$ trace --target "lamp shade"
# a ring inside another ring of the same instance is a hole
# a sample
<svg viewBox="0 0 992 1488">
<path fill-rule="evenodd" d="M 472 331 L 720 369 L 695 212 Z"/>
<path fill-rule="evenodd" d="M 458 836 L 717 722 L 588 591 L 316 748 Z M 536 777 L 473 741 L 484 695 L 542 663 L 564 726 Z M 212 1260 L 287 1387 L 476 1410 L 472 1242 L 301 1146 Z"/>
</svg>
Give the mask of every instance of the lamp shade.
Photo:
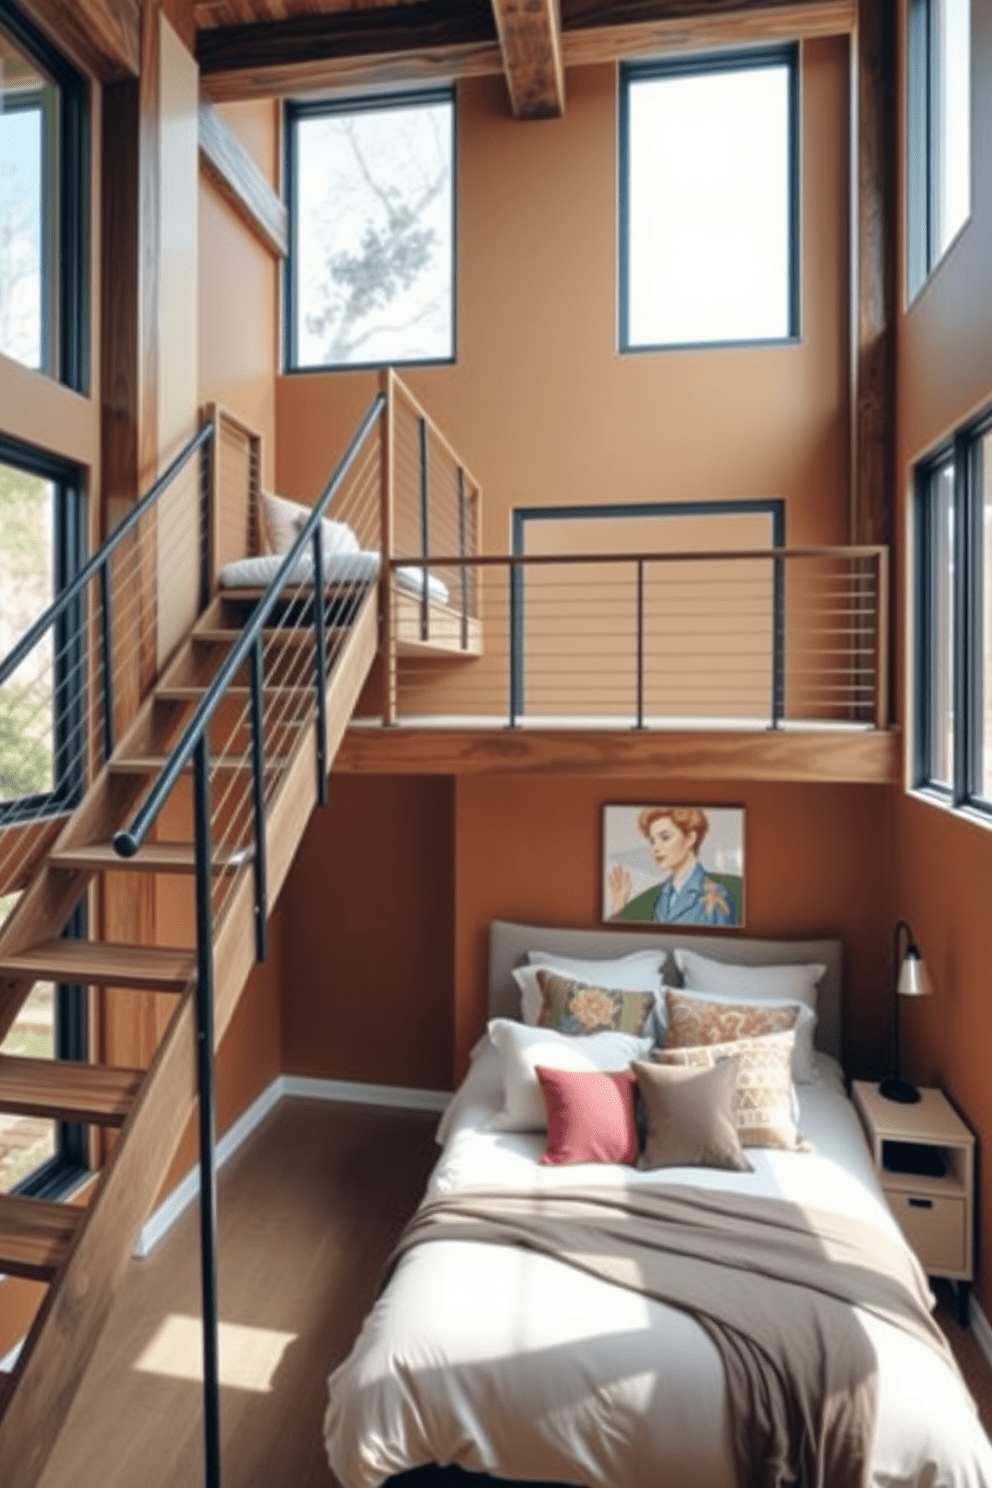
<svg viewBox="0 0 992 1488">
<path fill-rule="evenodd" d="M 909 944 L 899 970 L 897 989 L 899 995 L 908 996 L 930 995 L 932 988 L 925 964 L 915 944 Z"/>
</svg>

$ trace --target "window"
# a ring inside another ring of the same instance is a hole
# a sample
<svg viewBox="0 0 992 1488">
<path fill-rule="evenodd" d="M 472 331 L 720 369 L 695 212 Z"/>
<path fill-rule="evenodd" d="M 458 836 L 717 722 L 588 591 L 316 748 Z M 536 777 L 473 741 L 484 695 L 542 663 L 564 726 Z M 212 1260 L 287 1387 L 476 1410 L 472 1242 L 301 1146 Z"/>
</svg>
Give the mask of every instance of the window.
<svg viewBox="0 0 992 1488">
<path fill-rule="evenodd" d="M 620 341 L 621 350 L 789 340 L 799 334 L 798 220 L 798 113 L 796 48 L 788 47 L 734 55 L 626 66 L 621 78 Z"/>
<path fill-rule="evenodd" d="M 427 93 L 343 102 L 293 103 L 286 109 L 286 176 L 290 222 L 290 255 L 287 268 L 286 361 L 290 369 L 363 366 L 452 360 L 454 353 L 454 94 L 448 89 Z"/>
<path fill-rule="evenodd" d="M 916 649 L 917 665 L 916 784 L 950 803 L 992 814 L 992 416 L 987 416 L 958 433 L 952 445 L 931 458 L 917 473 L 917 586 Z"/>
<path fill-rule="evenodd" d="M 0 687 L 0 827 L 70 807 L 81 790 L 86 741 L 83 708 L 85 673 L 81 639 L 81 601 L 70 604 L 63 616 Z M 84 509 L 77 469 L 63 462 L 16 445 L 0 436 L 0 650 L 0 663 L 81 567 L 84 551 Z"/>
<path fill-rule="evenodd" d="M 50 375 L 79 390 L 85 390 L 87 367 L 86 218 L 87 123 L 85 83 L 50 44 L 7 0 L 0 0 L 0 353 L 28 367 Z"/>
<path fill-rule="evenodd" d="M 909 166 L 909 291 L 914 297 L 969 217 L 971 204 L 971 0 L 911 0 L 909 14 L 908 162 Z"/>
</svg>

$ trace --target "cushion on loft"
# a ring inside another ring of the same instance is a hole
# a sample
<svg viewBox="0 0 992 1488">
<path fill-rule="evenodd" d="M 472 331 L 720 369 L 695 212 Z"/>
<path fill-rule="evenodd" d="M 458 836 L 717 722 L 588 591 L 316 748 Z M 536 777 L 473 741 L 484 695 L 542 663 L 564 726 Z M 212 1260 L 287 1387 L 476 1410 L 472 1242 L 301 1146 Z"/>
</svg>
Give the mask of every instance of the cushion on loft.
<svg viewBox="0 0 992 1488">
<path fill-rule="evenodd" d="M 570 1071 L 537 1066 L 536 1072 L 545 1100 L 549 1144 L 540 1162 L 545 1165 L 562 1165 L 591 1162 L 623 1163 L 632 1164 L 637 1160 L 639 1145 L 634 1103 L 635 1080 L 631 1071 Z"/>
<path fill-rule="evenodd" d="M 734 1117 L 741 1146 L 762 1146 L 798 1151 L 809 1150 L 809 1146 L 797 1131 L 794 1118 L 794 1090 L 792 1080 L 792 1063 L 794 1031 L 790 1031 L 719 1044 L 655 1050 L 651 1057 L 657 1064 L 707 1068 L 730 1059 L 737 1061 L 737 1079 L 734 1096 Z"/>
<path fill-rule="evenodd" d="M 646 1116 L 645 1146 L 637 1165 L 643 1169 L 688 1165 L 751 1171 L 752 1166 L 741 1149 L 734 1113 L 737 1072 L 737 1061 L 727 1060 L 708 1068 L 635 1062 L 633 1067 Z"/>
<path fill-rule="evenodd" d="M 574 1036 L 591 1034 L 598 1031 L 619 1030 L 641 1038 L 650 1035 L 657 1001 L 653 992 L 631 992 L 594 986 L 562 976 L 546 968 L 536 968 L 536 974 L 543 1002 L 537 1025 Z"/>
<path fill-rule="evenodd" d="M 360 552 L 360 544 L 352 528 L 345 522 L 324 517 L 321 523 L 323 552 L 325 556 L 335 553 L 341 554 L 356 553 Z M 311 508 L 301 507 L 295 521 L 294 539 L 304 527 L 311 514 Z"/>
<path fill-rule="evenodd" d="M 268 554 L 263 556 L 236 560 L 223 566 L 219 575 L 219 582 L 222 588 L 232 589 L 249 588 L 265 588 L 275 577 L 285 558 L 285 554 Z M 374 581 L 379 574 L 379 556 L 376 552 L 360 552 L 353 554 L 327 554 L 324 559 L 324 581 L 327 586 L 367 583 Z M 289 585 L 313 585 L 313 565 L 311 553 L 304 553 L 298 559 L 292 570 L 288 581 Z"/>
<path fill-rule="evenodd" d="M 394 570 L 394 579 L 397 586 L 418 596 L 422 595 L 424 586 L 424 576 L 425 570 L 415 566 L 401 565 Z M 435 575 L 427 571 L 427 593 L 430 600 L 445 605 L 449 604 L 450 593 L 447 585 Z"/>
<path fill-rule="evenodd" d="M 523 1131 L 546 1130 L 547 1114 L 544 1099 L 536 1072 L 538 1067 L 579 1071 L 613 1071 L 627 1068 L 633 1060 L 647 1058 L 652 1040 L 614 1031 L 596 1033 L 580 1037 L 570 1037 L 548 1029 L 532 1027 L 508 1019 L 494 1018 L 488 1024 L 489 1036 L 497 1052 L 503 1088 L 503 1108 L 488 1121 L 490 1130 Z"/>
</svg>

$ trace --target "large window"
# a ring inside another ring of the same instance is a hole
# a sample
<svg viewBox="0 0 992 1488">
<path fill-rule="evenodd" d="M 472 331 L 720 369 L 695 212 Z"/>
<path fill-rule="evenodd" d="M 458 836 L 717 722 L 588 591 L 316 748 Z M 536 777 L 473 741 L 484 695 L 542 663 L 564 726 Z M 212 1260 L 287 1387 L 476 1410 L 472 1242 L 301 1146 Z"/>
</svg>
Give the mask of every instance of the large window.
<svg viewBox="0 0 992 1488">
<path fill-rule="evenodd" d="M 909 291 L 914 297 L 968 219 L 971 206 L 971 0 L 910 0 L 908 50 L 909 61 L 908 162 Z"/>
<path fill-rule="evenodd" d="M 798 219 L 798 113 L 796 48 L 786 47 L 741 54 L 625 66 L 621 86 L 620 341 L 621 350 L 789 340 L 799 334 Z"/>
<path fill-rule="evenodd" d="M 348 367 L 451 360 L 454 352 L 454 96 L 448 90 L 345 102 L 293 103 L 286 108 L 286 174 L 290 219 L 290 256 L 287 269 L 286 360 L 288 368 Z"/>
<path fill-rule="evenodd" d="M 952 804 L 992 814 L 992 419 L 991 415 L 963 429 L 951 444 L 921 467 L 917 480 L 916 784 Z"/>
</svg>

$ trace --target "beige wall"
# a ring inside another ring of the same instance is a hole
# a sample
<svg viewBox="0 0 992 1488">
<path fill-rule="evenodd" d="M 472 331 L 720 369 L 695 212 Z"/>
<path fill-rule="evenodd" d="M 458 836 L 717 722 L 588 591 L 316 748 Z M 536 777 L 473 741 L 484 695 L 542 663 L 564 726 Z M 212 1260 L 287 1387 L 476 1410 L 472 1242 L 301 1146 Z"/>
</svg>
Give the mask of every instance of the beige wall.
<svg viewBox="0 0 992 1488">
<path fill-rule="evenodd" d="M 908 1011 L 903 1021 L 905 1058 L 911 1077 L 941 1085 L 977 1133 L 980 1166 L 992 1135 L 992 1020 L 989 1015 L 992 957 L 992 916 L 989 912 L 989 890 L 992 883 L 992 828 L 952 814 L 916 796 L 898 793 L 894 818 L 894 865 L 890 915 L 909 918 L 932 977 L 936 995 Z M 900 715 L 909 731 L 912 715 L 908 665 L 912 592 L 908 578 L 911 555 L 911 494 L 914 463 L 976 411 L 992 405 L 992 159 L 987 144 L 992 135 L 992 6 L 973 0 L 972 217 L 915 302 L 901 311 L 898 322 L 897 539 L 894 569 L 899 578 Z M 988 1314 L 992 1309 L 986 1263 L 992 1231 L 992 1186 L 980 1170 L 978 1188 L 980 1199 L 978 1296 Z M 905 41 L 905 0 L 901 0 L 901 38 Z"/>
</svg>

